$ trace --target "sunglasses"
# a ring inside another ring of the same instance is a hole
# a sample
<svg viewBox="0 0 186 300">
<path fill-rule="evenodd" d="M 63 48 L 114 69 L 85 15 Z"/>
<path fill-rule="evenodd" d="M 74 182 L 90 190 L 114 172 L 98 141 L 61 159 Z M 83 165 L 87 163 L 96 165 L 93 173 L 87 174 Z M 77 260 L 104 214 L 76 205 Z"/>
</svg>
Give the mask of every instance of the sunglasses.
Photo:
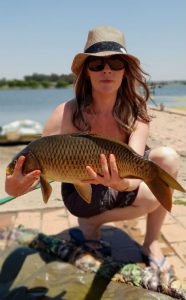
<svg viewBox="0 0 186 300">
<path fill-rule="evenodd" d="M 108 64 L 111 70 L 112 70 L 116 71 L 121 70 L 125 68 L 125 64 L 123 58 L 122 60 L 121 56 L 115 55 L 108 57 L 89 57 L 86 62 L 89 70 L 96 72 L 102 71 L 105 67 L 106 64 Z"/>
</svg>

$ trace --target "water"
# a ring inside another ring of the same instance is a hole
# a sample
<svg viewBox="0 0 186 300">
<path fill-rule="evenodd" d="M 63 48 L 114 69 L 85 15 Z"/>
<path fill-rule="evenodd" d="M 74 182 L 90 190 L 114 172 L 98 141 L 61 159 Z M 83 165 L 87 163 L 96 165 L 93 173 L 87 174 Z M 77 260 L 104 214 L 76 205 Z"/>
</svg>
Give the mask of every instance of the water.
<svg viewBox="0 0 186 300">
<path fill-rule="evenodd" d="M 0 90 L 0 126 L 16 120 L 29 119 L 40 122 L 42 124 L 44 124 L 56 106 L 65 101 L 73 98 L 73 88 L 65 88 L 63 89 L 47 89 L 25 90 Z"/>
<path fill-rule="evenodd" d="M 29 119 L 37 121 L 44 124 L 50 115 L 57 105 L 63 102 L 72 98 L 74 93 L 72 88 L 64 88 L 62 89 L 44 89 L 28 90 L 30 89 L 22 90 L 0 90 L 0 126 L 16 120 Z M 153 101 L 149 101 L 149 105 L 153 105 L 154 101 L 158 104 L 163 103 L 167 106 L 171 107 L 178 106 L 186 106 L 186 85 L 175 85 L 171 86 L 167 86 L 160 88 L 155 88 L 155 93 L 152 97 Z"/>
<path fill-rule="evenodd" d="M 186 85 L 174 84 L 175 85 L 170 85 L 162 86 L 161 88 L 157 87 L 155 89 L 155 95 L 160 96 L 186 96 Z"/>
<path fill-rule="evenodd" d="M 186 85 L 183 85 L 176 84 L 172 85 L 167 85 L 160 88 L 156 87 L 154 90 L 154 92 L 151 97 L 153 101 L 149 100 L 149 104 L 152 105 L 158 105 L 161 103 L 168 107 L 172 107 L 185 106 L 186 108 Z"/>
</svg>

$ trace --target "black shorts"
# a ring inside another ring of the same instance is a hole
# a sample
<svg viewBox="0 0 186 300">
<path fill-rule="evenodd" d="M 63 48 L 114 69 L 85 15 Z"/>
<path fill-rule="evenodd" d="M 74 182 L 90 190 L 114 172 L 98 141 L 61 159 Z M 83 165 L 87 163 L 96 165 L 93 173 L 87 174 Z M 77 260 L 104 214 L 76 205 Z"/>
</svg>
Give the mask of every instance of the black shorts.
<svg viewBox="0 0 186 300">
<path fill-rule="evenodd" d="M 68 210 L 74 215 L 78 217 L 90 217 L 101 213 L 107 210 L 110 210 L 116 207 L 123 207 L 131 205 L 134 201 L 136 197 L 138 192 L 138 188 L 132 191 L 119 192 L 109 187 L 106 187 L 102 185 L 92 185 L 92 199 L 90 204 L 86 203 L 80 196 L 77 192 L 73 184 L 67 183 L 62 183 L 62 195 L 64 203 Z"/>
<path fill-rule="evenodd" d="M 139 187 L 132 191 L 119 192 L 109 187 L 106 187 L 102 185 L 92 185 L 92 199 L 90 204 L 86 203 L 77 192 L 73 184 L 67 183 L 63 183 L 61 187 L 61 191 L 63 200 L 65 205 L 70 212 L 74 215 L 78 217 L 82 217 L 87 218 L 101 213 L 105 211 L 110 210 L 117 207 L 123 207 L 130 206 L 134 202 L 138 192 Z M 149 153 L 150 149 L 145 152 L 144 158 L 148 158 Z"/>
</svg>

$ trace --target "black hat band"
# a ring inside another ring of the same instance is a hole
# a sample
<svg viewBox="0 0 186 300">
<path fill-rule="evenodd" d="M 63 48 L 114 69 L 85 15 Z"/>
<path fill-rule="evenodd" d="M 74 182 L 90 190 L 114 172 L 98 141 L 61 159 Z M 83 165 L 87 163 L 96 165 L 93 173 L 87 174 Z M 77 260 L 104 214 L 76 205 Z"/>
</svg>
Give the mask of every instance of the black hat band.
<svg viewBox="0 0 186 300">
<path fill-rule="evenodd" d="M 127 52 L 125 48 L 120 44 L 115 42 L 107 41 L 102 41 L 104 42 L 99 42 L 94 44 L 88 48 L 86 49 L 84 53 L 95 53 L 107 51 L 111 51 L 120 52 L 124 54 L 128 53 Z"/>
</svg>

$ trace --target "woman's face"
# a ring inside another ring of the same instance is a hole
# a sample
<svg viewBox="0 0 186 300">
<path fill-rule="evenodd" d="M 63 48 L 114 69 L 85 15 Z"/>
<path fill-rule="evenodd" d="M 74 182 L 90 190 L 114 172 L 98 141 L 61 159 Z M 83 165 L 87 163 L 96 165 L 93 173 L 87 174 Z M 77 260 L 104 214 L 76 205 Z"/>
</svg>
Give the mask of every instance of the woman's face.
<svg viewBox="0 0 186 300">
<path fill-rule="evenodd" d="M 90 58 L 87 62 L 87 72 L 88 76 L 90 79 L 92 87 L 92 93 L 98 93 L 107 95 L 111 95 L 112 94 L 117 95 L 117 92 L 122 82 L 125 71 L 124 66 L 124 62 L 120 56 L 114 55 L 115 56 L 103 57 L 90 57 Z"/>
</svg>

